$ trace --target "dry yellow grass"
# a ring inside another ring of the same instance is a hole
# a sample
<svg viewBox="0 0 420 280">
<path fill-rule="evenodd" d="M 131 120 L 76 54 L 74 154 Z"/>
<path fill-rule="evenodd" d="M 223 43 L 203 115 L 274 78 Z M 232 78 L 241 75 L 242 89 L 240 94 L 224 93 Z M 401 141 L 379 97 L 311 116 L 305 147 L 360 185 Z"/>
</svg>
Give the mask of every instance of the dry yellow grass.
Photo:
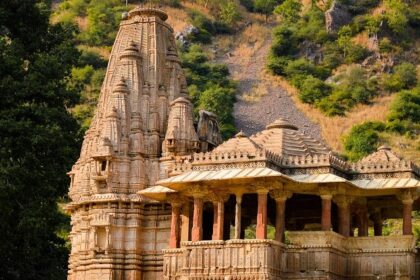
<svg viewBox="0 0 420 280">
<path fill-rule="evenodd" d="M 258 84 L 253 86 L 250 90 L 250 91 L 243 93 L 243 94 L 240 98 L 248 102 L 256 102 L 261 99 L 260 98 L 264 96 L 268 93 L 268 89 L 266 84 L 264 83 L 258 83 Z"/>
<path fill-rule="evenodd" d="M 183 9 L 174 8 L 170 7 L 165 7 L 164 9 L 168 15 L 168 19 L 167 21 L 169 25 L 171 25 L 175 32 L 176 33 L 181 31 L 190 23 L 186 22 L 188 17 L 186 11 Z"/>
</svg>

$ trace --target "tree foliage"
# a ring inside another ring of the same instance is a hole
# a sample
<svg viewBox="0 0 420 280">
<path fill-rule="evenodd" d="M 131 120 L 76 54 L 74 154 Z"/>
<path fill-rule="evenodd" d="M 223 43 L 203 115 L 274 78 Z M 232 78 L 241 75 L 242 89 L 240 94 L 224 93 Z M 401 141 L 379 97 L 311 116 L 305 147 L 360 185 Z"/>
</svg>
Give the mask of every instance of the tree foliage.
<svg viewBox="0 0 420 280">
<path fill-rule="evenodd" d="M 0 90 L 3 99 L 0 108 L 0 183 L 0 279 L 66 279 L 68 251 L 63 240 L 56 235 L 64 218 L 57 210 L 57 199 L 66 194 L 68 183 L 66 173 L 77 156 L 78 146 L 78 125 L 67 109 L 73 106 L 78 99 L 78 93 L 67 84 L 72 65 L 77 62 L 78 54 L 72 39 L 73 30 L 65 29 L 62 25 L 49 25 L 49 1 L 23 0 L 8 0 L 0 2 Z"/>
<path fill-rule="evenodd" d="M 233 106 L 235 99 L 236 87 L 234 83 L 229 80 L 229 71 L 225 65 L 211 63 L 207 55 L 199 45 L 193 45 L 181 54 L 182 65 L 186 74 L 189 91 L 197 113 L 199 109 L 204 109 L 217 114 L 221 125 L 221 130 L 224 137 L 231 137 L 235 131 L 233 121 Z"/>
<path fill-rule="evenodd" d="M 344 147 L 346 151 L 346 156 L 352 161 L 356 161 L 373 152 L 377 149 L 380 137 L 378 132 L 383 131 L 385 128 L 384 124 L 380 122 L 366 122 L 359 125 L 354 126 L 351 130 L 349 134 L 344 138 Z"/>
</svg>

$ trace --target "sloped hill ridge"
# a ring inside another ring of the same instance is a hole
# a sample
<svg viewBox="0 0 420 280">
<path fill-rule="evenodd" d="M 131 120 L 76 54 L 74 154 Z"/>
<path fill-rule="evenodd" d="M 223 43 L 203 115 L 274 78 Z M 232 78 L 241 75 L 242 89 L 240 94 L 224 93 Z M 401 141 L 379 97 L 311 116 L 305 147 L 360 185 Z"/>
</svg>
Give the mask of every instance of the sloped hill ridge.
<svg viewBox="0 0 420 280">
<path fill-rule="evenodd" d="M 309 119 L 303 112 L 298 109 L 286 90 L 274 83 L 263 81 L 262 75 L 264 75 L 266 61 L 271 45 L 271 38 L 262 38 L 263 42 L 261 47 L 257 49 L 250 57 L 242 57 L 238 58 L 234 49 L 231 55 L 223 55 L 218 58 L 219 61 L 225 63 L 228 67 L 234 79 L 238 84 L 238 97 L 234 107 L 235 124 L 238 130 L 242 130 L 248 135 L 264 130 L 266 126 L 279 118 L 287 119 L 291 123 L 297 126 L 299 130 L 319 140 L 322 140 L 320 127 Z M 247 100 L 243 97 L 253 88 L 258 87 L 258 83 L 263 83 L 266 91 L 258 100 L 252 101 Z"/>
</svg>

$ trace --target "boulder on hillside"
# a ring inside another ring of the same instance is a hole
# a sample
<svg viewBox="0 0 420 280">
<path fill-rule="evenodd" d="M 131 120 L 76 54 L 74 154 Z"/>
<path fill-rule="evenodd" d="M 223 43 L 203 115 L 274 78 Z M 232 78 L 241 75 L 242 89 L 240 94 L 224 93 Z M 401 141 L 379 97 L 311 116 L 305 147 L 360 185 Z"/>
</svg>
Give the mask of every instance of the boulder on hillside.
<svg viewBox="0 0 420 280">
<path fill-rule="evenodd" d="M 351 14 L 349 13 L 348 9 L 345 5 L 341 4 L 336 1 L 334 1 L 331 7 L 325 12 L 326 30 L 331 33 L 337 31 L 343 26 L 350 23 L 352 18 Z"/>
</svg>

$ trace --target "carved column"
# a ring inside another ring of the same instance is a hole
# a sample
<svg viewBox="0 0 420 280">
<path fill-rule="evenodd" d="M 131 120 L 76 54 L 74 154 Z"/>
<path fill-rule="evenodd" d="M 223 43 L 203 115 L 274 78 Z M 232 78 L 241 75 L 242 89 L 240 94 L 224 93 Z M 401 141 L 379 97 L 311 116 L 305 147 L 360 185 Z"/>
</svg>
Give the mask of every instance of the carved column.
<svg viewBox="0 0 420 280">
<path fill-rule="evenodd" d="M 335 201 L 338 206 L 339 229 L 339 233 L 345 237 L 349 237 L 350 235 L 350 205 L 352 201 L 350 197 L 342 195 L 339 195 L 334 198 Z"/>
<path fill-rule="evenodd" d="M 170 236 L 169 247 L 172 248 L 177 248 L 179 247 L 180 239 L 180 218 L 181 204 L 179 203 L 173 203 L 171 204 L 172 208 L 171 227 Z"/>
<path fill-rule="evenodd" d="M 236 198 L 235 215 L 235 239 L 240 239 L 241 233 L 241 212 L 242 194 L 236 194 Z"/>
<path fill-rule="evenodd" d="M 275 235 L 275 240 L 279 241 L 280 242 L 284 242 L 285 222 L 285 215 L 286 203 L 287 199 L 291 197 L 293 193 L 286 191 L 279 190 L 275 190 L 270 192 L 270 195 L 275 199 L 276 203 L 276 214 Z"/>
<path fill-rule="evenodd" d="M 257 191 L 258 197 L 258 209 L 257 216 L 256 235 L 256 239 L 266 239 L 267 237 L 267 203 L 268 195 L 267 197 L 268 190 L 263 189 Z"/>
<path fill-rule="evenodd" d="M 192 240 L 193 242 L 202 240 L 203 233 L 202 230 L 202 226 L 203 206 L 203 201 L 202 197 L 200 197 L 196 196 L 195 198 L 194 196 L 194 206 L 193 219 L 192 236 Z"/>
<path fill-rule="evenodd" d="M 330 194 L 323 194 L 325 195 L 321 195 L 322 203 L 322 209 L 321 226 L 323 231 L 330 231 L 332 227 L 331 218 L 332 197 L 332 195 Z"/>
</svg>

